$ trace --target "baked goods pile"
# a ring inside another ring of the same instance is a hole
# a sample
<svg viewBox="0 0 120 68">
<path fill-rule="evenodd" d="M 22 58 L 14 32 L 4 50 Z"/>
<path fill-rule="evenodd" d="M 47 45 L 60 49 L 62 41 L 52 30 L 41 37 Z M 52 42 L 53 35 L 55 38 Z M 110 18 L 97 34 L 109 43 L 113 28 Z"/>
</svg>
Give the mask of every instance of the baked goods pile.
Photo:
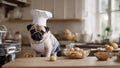
<svg viewBox="0 0 120 68">
<path fill-rule="evenodd" d="M 31 53 L 24 53 L 23 56 L 25 58 L 31 58 L 35 56 Z"/>
<path fill-rule="evenodd" d="M 65 54 L 68 58 L 75 59 L 81 59 L 88 56 L 90 51 L 91 50 L 84 50 L 78 47 L 74 47 L 74 48 L 67 49 L 65 52 Z"/>
<path fill-rule="evenodd" d="M 99 51 L 94 54 L 98 59 L 99 60 L 106 60 L 111 57 L 112 57 L 112 52 L 113 50 L 118 48 L 118 44 L 114 42 L 110 42 L 106 44 L 105 45 L 105 51 L 103 52 L 104 51 Z"/>
<path fill-rule="evenodd" d="M 69 29 L 65 29 L 65 30 L 58 34 L 55 34 L 55 37 L 59 40 L 70 41 L 74 41 L 78 42 L 80 40 L 80 36 L 79 33 L 74 33 L 70 30 Z"/>
<path fill-rule="evenodd" d="M 118 44 L 114 42 L 109 42 L 111 43 L 105 44 L 105 47 L 106 51 L 111 51 L 118 48 Z"/>
</svg>

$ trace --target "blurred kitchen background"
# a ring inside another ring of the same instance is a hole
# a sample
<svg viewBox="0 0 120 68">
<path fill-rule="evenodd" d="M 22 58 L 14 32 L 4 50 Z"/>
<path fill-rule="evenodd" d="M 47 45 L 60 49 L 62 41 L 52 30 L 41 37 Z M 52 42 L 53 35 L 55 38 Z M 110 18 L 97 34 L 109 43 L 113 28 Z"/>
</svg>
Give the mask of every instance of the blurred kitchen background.
<svg viewBox="0 0 120 68">
<path fill-rule="evenodd" d="M 84 6 L 82 2 L 82 0 L 75 0 L 77 1 L 72 0 L 68 1 L 69 0 L 62 0 L 58 1 L 52 0 L 53 1 L 45 0 L 38 0 L 34 1 L 32 0 L 28 0 L 29 3 L 30 1 L 30 5 L 26 7 L 21 7 L 23 8 L 19 7 L 15 8 L 14 9 L 9 11 L 7 14 L 7 18 L 3 17 L 5 16 L 5 6 L 2 6 L 0 9 L 1 10 L 0 13 L 0 25 L 4 25 L 9 29 L 7 30 L 12 32 L 19 31 L 20 31 L 21 35 L 22 33 L 23 39 L 23 44 L 29 43 L 28 35 L 29 37 L 27 30 L 26 31 L 26 26 L 31 23 L 32 23 L 32 18 L 30 14 L 30 10 L 33 9 L 38 9 L 47 10 L 52 12 L 54 17 L 53 18 L 52 20 L 48 21 L 47 25 L 49 26 L 52 33 L 59 33 L 64 30 L 66 29 L 70 29 L 72 32 L 81 33 L 83 30 L 84 32 L 84 19 L 82 17 L 82 13 L 83 13 L 85 12 L 81 10 L 84 10 Z M 20 21 L 18 20 L 14 20 L 14 18 L 18 16 L 19 17 L 20 14 Z M 18 15 L 17 14 L 16 10 L 17 12 L 18 10 Z M 16 14 L 17 16 L 15 16 Z M 79 4 L 76 4 L 77 3 Z M 10 20 L 12 21 L 9 21 Z"/>
<path fill-rule="evenodd" d="M 60 42 L 61 45 L 66 45 L 70 43 L 70 42 L 74 42 L 81 43 L 78 45 L 87 45 L 82 43 L 87 43 L 94 44 L 92 43 L 102 44 L 107 42 L 108 41 L 113 41 L 119 43 L 120 41 L 120 29 L 119 25 L 120 19 L 120 0 L 0 0 L 0 25 L 4 25 L 7 29 L 7 37 L 4 37 L 3 40 L 7 40 L 7 42 L 12 39 L 15 39 L 16 34 L 19 36 L 17 36 L 20 40 L 21 38 L 20 44 L 22 47 L 22 49 L 23 53 L 31 51 L 35 51 L 30 48 L 30 44 L 29 33 L 26 28 L 27 25 L 32 23 L 32 17 L 30 14 L 30 10 L 33 9 L 38 9 L 45 10 L 49 11 L 53 13 L 53 18 L 49 19 L 47 25 L 50 29 L 51 31 L 57 38 Z"/>
</svg>

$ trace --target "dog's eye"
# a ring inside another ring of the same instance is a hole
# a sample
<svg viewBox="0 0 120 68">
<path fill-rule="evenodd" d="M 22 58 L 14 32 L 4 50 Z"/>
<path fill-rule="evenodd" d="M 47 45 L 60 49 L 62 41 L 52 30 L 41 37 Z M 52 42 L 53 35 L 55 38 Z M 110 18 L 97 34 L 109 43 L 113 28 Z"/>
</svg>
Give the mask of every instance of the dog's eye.
<svg viewBox="0 0 120 68">
<path fill-rule="evenodd" d="M 27 25 L 27 30 L 29 31 L 33 25 L 34 24 L 31 24 Z"/>
<path fill-rule="evenodd" d="M 39 31 L 42 33 L 42 36 L 45 32 L 43 30 Z"/>
<path fill-rule="evenodd" d="M 29 31 L 31 32 L 29 33 L 34 34 L 32 33 L 36 32 L 35 29 L 33 29 Z"/>
</svg>

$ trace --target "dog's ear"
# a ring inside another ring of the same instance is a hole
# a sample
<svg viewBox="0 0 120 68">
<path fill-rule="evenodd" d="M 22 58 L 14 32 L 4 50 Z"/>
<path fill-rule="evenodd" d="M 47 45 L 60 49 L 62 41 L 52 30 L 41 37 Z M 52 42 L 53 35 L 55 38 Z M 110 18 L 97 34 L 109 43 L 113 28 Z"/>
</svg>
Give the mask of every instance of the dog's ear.
<svg viewBox="0 0 120 68">
<path fill-rule="evenodd" d="M 27 30 L 29 31 L 33 25 L 34 24 L 31 24 L 27 25 Z"/>
<path fill-rule="evenodd" d="M 46 27 L 45 25 L 46 32 L 50 31 L 49 30 L 49 27 Z"/>
</svg>

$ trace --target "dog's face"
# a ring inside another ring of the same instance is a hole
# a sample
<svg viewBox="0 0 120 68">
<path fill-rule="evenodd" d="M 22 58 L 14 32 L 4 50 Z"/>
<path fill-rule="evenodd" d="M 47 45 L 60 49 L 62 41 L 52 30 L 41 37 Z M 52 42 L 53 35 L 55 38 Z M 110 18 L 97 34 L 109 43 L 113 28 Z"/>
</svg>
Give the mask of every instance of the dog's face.
<svg viewBox="0 0 120 68">
<path fill-rule="evenodd" d="M 30 31 L 31 37 L 34 41 L 41 41 L 45 36 L 49 30 L 49 28 L 45 26 L 40 25 L 42 26 L 40 26 L 35 24 L 30 24 L 27 26 L 27 30 Z"/>
</svg>

